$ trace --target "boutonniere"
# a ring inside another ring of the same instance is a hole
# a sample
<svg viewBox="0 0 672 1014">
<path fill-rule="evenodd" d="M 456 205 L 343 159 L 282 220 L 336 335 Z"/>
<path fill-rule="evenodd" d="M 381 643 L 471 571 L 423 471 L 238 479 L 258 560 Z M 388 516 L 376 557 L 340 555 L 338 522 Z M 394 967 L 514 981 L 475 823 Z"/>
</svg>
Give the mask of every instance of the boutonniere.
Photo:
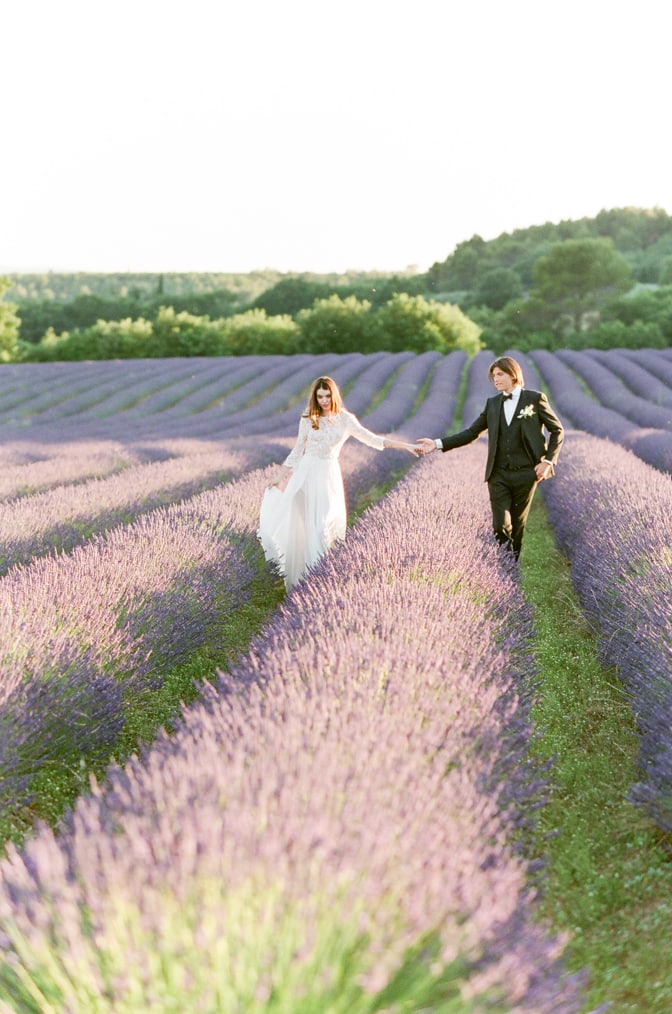
<svg viewBox="0 0 672 1014">
<path fill-rule="evenodd" d="M 535 413 L 535 409 L 533 404 L 529 404 L 519 412 L 517 416 L 518 419 L 524 419 L 533 417 Z"/>
</svg>

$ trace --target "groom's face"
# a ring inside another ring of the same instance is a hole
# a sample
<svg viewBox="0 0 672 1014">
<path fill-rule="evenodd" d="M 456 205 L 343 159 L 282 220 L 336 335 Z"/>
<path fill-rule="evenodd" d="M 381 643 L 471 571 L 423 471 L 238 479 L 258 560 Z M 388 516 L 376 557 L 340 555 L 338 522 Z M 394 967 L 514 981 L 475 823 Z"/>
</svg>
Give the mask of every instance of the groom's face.
<svg viewBox="0 0 672 1014">
<path fill-rule="evenodd" d="M 509 394 L 514 385 L 512 376 L 497 367 L 492 370 L 491 377 L 491 381 L 498 391 Z"/>
</svg>

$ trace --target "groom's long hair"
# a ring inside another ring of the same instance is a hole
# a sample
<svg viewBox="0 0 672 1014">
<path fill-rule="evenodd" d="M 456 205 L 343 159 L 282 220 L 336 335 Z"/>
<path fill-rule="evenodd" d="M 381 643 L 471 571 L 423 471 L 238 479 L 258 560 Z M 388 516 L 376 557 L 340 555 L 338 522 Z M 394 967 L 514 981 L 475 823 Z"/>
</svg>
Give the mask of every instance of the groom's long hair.
<svg viewBox="0 0 672 1014">
<path fill-rule="evenodd" d="M 489 379 L 492 380 L 493 371 L 498 368 L 512 377 L 514 384 L 524 388 L 524 380 L 522 368 L 518 362 L 509 356 L 503 356 L 496 359 L 490 366 L 488 372 Z"/>
</svg>

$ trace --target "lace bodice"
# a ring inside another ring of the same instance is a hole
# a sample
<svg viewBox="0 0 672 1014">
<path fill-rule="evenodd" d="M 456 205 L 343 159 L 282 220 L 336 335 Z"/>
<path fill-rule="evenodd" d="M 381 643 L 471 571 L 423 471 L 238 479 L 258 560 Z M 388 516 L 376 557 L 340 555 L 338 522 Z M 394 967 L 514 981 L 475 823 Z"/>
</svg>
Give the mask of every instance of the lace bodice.
<svg viewBox="0 0 672 1014">
<path fill-rule="evenodd" d="M 341 410 L 337 415 L 329 418 L 323 417 L 319 418 L 319 429 L 314 430 L 310 418 L 301 417 L 296 445 L 284 461 L 285 466 L 295 469 L 303 455 L 327 459 L 337 459 L 344 443 L 351 436 L 363 443 L 378 450 L 384 449 L 384 438 L 365 428 L 353 414 L 346 410 Z"/>
</svg>

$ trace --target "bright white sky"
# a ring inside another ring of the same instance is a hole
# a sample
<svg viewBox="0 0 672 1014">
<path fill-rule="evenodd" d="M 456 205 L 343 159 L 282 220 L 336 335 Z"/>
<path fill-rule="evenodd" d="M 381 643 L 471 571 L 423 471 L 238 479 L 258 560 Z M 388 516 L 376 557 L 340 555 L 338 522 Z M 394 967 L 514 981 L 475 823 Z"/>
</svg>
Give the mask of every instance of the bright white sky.
<svg viewBox="0 0 672 1014">
<path fill-rule="evenodd" d="M 602 208 L 658 206 L 672 214 L 670 108 L 670 44 L 663 0 L 619 4 L 596 0 L 507 0 L 139 0 L 23 0 L 7 5 L 1 17 L 0 271 L 241 271 L 270 268 L 282 271 L 425 270 L 477 232 L 486 240 L 519 227 L 596 215 Z"/>
</svg>

